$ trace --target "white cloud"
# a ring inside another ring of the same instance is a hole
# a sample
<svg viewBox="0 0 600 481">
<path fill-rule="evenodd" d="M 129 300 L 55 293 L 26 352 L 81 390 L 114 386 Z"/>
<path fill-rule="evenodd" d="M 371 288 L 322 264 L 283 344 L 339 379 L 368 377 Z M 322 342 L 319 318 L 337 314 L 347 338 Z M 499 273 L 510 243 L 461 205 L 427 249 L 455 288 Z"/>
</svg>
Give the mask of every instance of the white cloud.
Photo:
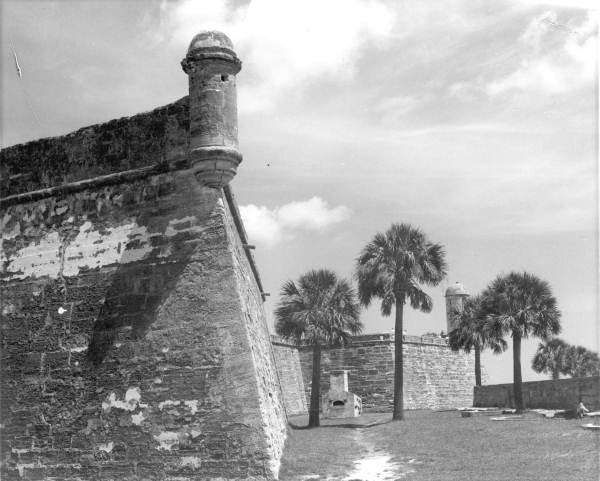
<svg viewBox="0 0 600 481">
<path fill-rule="evenodd" d="M 486 91 L 493 96 L 515 90 L 529 90 L 545 93 L 560 93 L 572 90 L 597 79 L 597 16 L 590 12 L 585 21 L 576 26 L 564 25 L 556 22 L 556 14 L 548 11 L 532 20 L 519 39 L 525 52 L 518 68 L 514 71 L 487 84 Z M 561 40 L 557 48 L 551 48 L 545 53 L 539 53 L 544 43 L 550 44 L 555 40 L 558 35 Z"/>
<path fill-rule="evenodd" d="M 548 32 L 552 28 L 557 24 L 557 13 L 552 11 L 547 11 L 532 20 L 521 35 L 519 39 L 523 43 L 531 45 L 537 49 L 539 48 L 542 39 Z"/>
<path fill-rule="evenodd" d="M 350 217 L 350 211 L 347 207 L 342 205 L 330 208 L 327 202 L 319 197 L 314 197 L 306 201 L 294 201 L 271 210 L 265 206 L 257 206 L 252 204 L 245 206 L 240 206 L 240 212 L 247 232 L 251 241 L 270 246 L 277 244 L 284 239 L 293 237 L 294 233 L 300 231 L 321 231 L 333 225 L 344 221 Z"/>
<path fill-rule="evenodd" d="M 257 111 L 270 109 L 281 95 L 300 92 L 304 84 L 325 75 L 334 75 L 340 78 L 350 78 L 354 73 L 355 65 L 361 54 L 361 49 L 368 43 L 385 37 L 390 33 L 393 22 L 393 15 L 389 8 L 378 0 L 330 0 L 323 2 L 316 0 L 283 1 L 279 0 L 253 0 L 247 5 L 234 7 L 224 0 L 181 0 L 173 2 L 164 0 L 161 6 L 161 24 L 157 36 L 159 40 L 169 39 L 182 47 L 187 45 L 193 36 L 201 30 L 221 30 L 232 39 L 243 62 L 244 88 L 248 91 L 240 97 L 240 109 L 248 111 Z"/>
</svg>

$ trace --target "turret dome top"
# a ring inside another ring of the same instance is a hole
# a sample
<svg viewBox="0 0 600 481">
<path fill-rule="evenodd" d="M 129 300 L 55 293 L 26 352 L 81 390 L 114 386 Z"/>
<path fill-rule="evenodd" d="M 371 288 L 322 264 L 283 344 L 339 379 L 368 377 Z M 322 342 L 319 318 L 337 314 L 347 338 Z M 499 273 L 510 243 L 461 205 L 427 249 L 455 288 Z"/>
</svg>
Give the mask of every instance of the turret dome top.
<svg viewBox="0 0 600 481">
<path fill-rule="evenodd" d="M 465 288 L 462 283 L 458 282 L 455 283 L 455 284 L 447 288 L 446 292 L 445 293 L 445 297 L 454 296 L 469 296 L 469 293 Z"/>
<path fill-rule="evenodd" d="M 234 49 L 232 41 L 224 33 L 217 31 L 202 31 L 193 37 L 188 49 L 188 53 L 198 49 L 210 48 L 214 47 L 225 48 L 233 51 Z"/>
</svg>

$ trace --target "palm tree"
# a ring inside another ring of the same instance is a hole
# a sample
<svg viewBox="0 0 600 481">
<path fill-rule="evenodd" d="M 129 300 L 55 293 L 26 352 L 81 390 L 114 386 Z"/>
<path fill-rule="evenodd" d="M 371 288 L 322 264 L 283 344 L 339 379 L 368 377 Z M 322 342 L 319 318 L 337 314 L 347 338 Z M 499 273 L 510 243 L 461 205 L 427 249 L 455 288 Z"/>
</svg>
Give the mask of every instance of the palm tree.
<svg viewBox="0 0 600 481">
<path fill-rule="evenodd" d="M 349 343 L 352 335 L 358 334 L 362 329 L 360 319 L 360 306 L 356 297 L 356 293 L 347 280 L 338 278 L 334 272 L 324 269 L 310 271 L 301 276 L 296 283 L 289 280 L 282 285 L 280 301 L 275 311 L 275 327 L 277 334 L 297 345 L 312 345 L 313 353 L 311 393 L 309 412 L 309 427 L 319 426 L 321 348 L 345 345 Z"/>
<path fill-rule="evenodd" d="M 559 380 L 560 373 L 564 373 L 566 366 L 566 356 L 570 347 L 566 342 L 559 338 L 552 338 L 540 343 L 532 361 L 532 369 L 536 372 L 550 374 L 552 380 Z"/>
<path fill-rule="evenodd" d="M 361 252 L 357 260 L 356 275 L 358 281 L 359 299 L 364 306 L 369 306 L 373 298 L 381 298 L 381 314 L 388 317 L 395 307 L 395 359 L 393 420 L 403 420 L 403 305 L 408 301 L 413 308 L 430 313 L 433 304 L 430 296 L 422 289 L 421 284 L 433 286 L 438 285 L 446 275 L 446 263 L 443 247 L 439 244 L 431 243 L 422 231 L 407 224 L 398 224 L 394 223 L 385 233 L 377 233 Z"/>
<path fill-rule="evenodd" d="M 534 336 L 545 339 L 560 332 L 560 320 L 561 314 L 557 307 L 557 302 L 548 283 L 527 272 L 512 272 L 507 275 L 497 277 L 486 289 L 482 295 L 482 308 L 491 329 L 500 337 L 511 335 L 513 343 L 513 386 L 516 412 L 522 412 L 523 407 L 521 364 L 520 356 L 521 352 L 521 340 L 530 336 Z"/>
<path fill-rule="evenodd" d="M 596 376 L 600 374 L 600 359 L 597 353 L 582 346 L 568 346 L 565 355 L 565 362 L 563 374 L 573 377 L 579 377 Z"/>
<path fill-rule="evenodd" d="M 482 349 L 489 348 L 496 354 L 500 354 L 507 349 L 507 342 L 501 337 L 497 337 L 493 331 L 487 325 L 481 314 L 481 300 L 479 296 L 474 296 L 466 299 L 462 309 L 453 313 L 455 328 L 450 331 L 449 336 L 449 344 L 452 350 L 456 351 L 463 350 L 468 353 L 473 349 L 475 353 L 475 368 L 476 386 L 481 386 L 481 362 L 480 358 Z"/>
</svg>

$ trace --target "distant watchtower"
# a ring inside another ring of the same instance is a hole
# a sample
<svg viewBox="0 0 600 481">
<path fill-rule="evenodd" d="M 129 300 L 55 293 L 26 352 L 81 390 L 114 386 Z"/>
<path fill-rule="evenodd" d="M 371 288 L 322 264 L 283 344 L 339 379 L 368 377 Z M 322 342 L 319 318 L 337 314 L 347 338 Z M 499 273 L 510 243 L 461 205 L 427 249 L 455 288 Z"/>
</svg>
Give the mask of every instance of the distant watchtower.
<svg viewBox="0 0 600 481">
<path fill-rule="evenodd" d="M 456 312 L 462 312 L 465 299 L 470 295 L 469 293 L 460 282 L 456 282 L 453 286 L 448 287 L 445 293 L 446 303 L 447 325 L 447 332 L 449 333 L 455 327 L 453 317 Z"/>
<path fill-rule="evenodd" d="M 238 145 L 237 106 L 236 83 L 235 76 L 241 69 L 241 62 L 234 51 L 232 41 L 220 31 L 202 31 L 192 39 L 186 56 L 181 63 L 183 70 L 189 77 L 190 153 L 191 164 L 198 181 L 210 187 L 221 188 L 230 182 L 236 173 L 237 167 L 242 159 Z"/>
</svg>

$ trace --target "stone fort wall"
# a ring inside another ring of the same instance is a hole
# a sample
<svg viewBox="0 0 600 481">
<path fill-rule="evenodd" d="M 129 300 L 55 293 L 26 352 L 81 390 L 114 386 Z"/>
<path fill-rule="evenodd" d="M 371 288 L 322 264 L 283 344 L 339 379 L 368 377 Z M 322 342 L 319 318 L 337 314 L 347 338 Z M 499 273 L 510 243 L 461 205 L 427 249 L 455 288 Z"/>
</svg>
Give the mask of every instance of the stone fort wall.
<svg viewBox="0 0 600 481">
<path fill-rule="evenodd" d="M 404 335 L 404 405 L 406 409 L 448 409 L 472 405 L 475 381 L 473 353 L 455 352 L 448 347 L 446 339 Z M 343 348 L 323 349 L 321 365 L 321 392 L 326 393 L 329 388 L 329 373 L 336 370 L 348 370 L 349 391 L 361 396 L 365 412 L 391 412 L 393 405 L 394 338 L 388 333 L 363 335 L 354 337 L 351 345 Z M 272 336 L 278 359 L 285 359 L 285 363 L 279 363 L 278 368 L 287 409 L 290 415 L 304 413 L 309 402 L 312 371 L 312 350 L 307 347 L 297 348 L 286 343 L 276 336 Z M 298 377 L 298 371 L 302 372 L 302 383 Z M 304 388 L 302 395 L 296 390 Z"/>
<path fill-rule="evenodd" d="M 523 398 L 525 408 L 560 409 L 574 410 L 581 400 L 590 411 L 600 411 L 600 377 L 595 377 L 571 378 L 526 382 L 522 382 Z M 514 407 L 514 401 L 513 384 L 488 385 L 474 388 L 474 407 Z"/>
<path fill-rule="evenodd" d="M 2 479 L 61 479 L 146 480 L 216 478 L 272 479 L 276 474 L 285 436 L 285 415 L 263 309 L 261 287 L 229 187 L 215 189 L 202 186 L 188 169 L 189 117 L 187 98 L 145 114 L 82 129 L 67 136 L 36 141 L 0 151 L 2 188 L 1 358 Z"/>
</svg>

